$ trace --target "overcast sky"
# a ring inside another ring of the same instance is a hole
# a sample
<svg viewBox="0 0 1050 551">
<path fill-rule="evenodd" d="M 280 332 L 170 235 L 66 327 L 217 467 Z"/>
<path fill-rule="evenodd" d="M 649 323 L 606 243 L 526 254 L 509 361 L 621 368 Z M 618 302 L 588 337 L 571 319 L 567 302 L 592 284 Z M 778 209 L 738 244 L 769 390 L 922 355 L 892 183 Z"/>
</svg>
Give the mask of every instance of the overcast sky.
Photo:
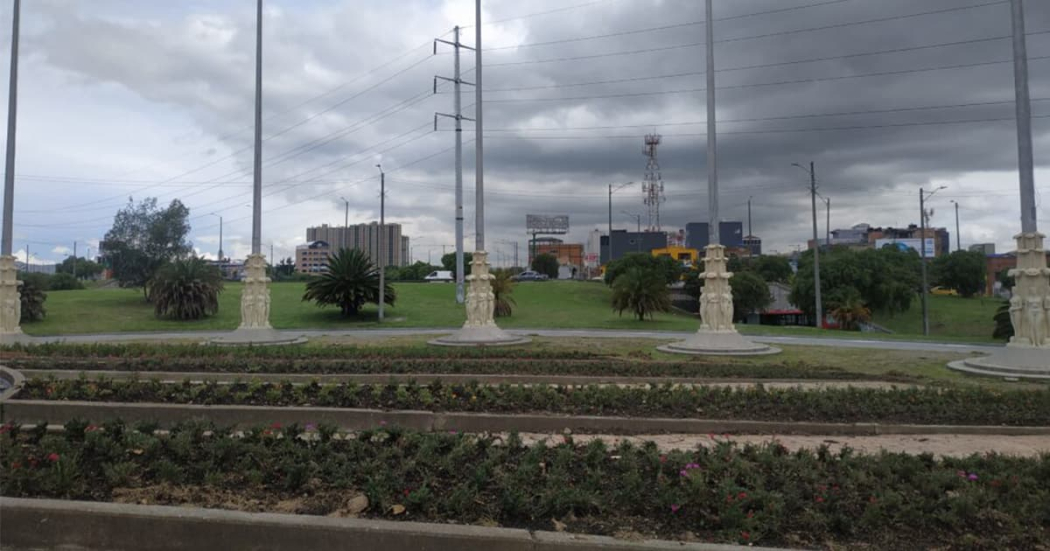
<svg viewBox="0 0 1050 551">
<path fill-rule="evenodd" d="M 954 198 L 960 206 L 963 245 L 990 241 L 1006 252 L 1020 227 L 1008 2 L 988 0 L 715 0 L 721 219 L 746 221 L 747 199 L 753 197 L 753 226 L 766 251 L 791 251 L 812 235 L 807 174 L 790 164 L 816 162 L 820 192 L 831 199 L 831 226 L 917 224 L 919 187 L 947 186 L 931 200 L 934 226 L 954 228 Z M 237 259 L 249 252 L 255 10 L 251 0 L 32 0 L 23 2 L 14 249 L 44 261 L 60 261 L 77 242 L 95 247 L 128 197 L 180 198 L 191 209 L 191 239 L 198 252 L 214 257 L 219 240 L 218 214 L 224 217 L 224 250 Z M 607 226 L 607 184 L 643 180 L 643 135 L 654 132 L 664 136 L 658 151 L 667 200 L 660 209 L 665 231 L 708 219 L 706 185 L 703 2 L 696 0 L 487 0 L 483 12 L 485 111 L 486 248 L 509 255 L 515 240 L 524 251 L 526 213 L 570 215 L 570 240 L 584 242 L 588 231 Z M 378 161 L 387 170 L 387 221 L 402 223 L 418 259 L 436 258 L 454 243 L 454 169 L 452 121 L 444 119 L 433 132 L 433 112 L 453 110 L 448 85 L 431 95 L 433 75 L 452 76 L 450 47 L 431 55 L 433 37 L 450 38 L 453 25 L 473 25 L 472 0 L 267 0 L 264 20 L 263 243 L 284 258 L 303 242 L 308 224 L 343 224 L 345 196 L 351 223 L 378 219 Z M 1027 0 L 1038 216 L 1045 232 L 1050 208 L 1050 2 Z M 613 226 L 633 229 L 635 220 L 620 212 L 645 213 L 639 184 L 614 195 Z M 465 121 L 464 172 L 468 236 L 473 234 L 474 126 Z M 11 2 L 1 11 L 3 91 L 6 99 Z M 464 87 L 464 115 L 473 118 L 473 88 Z M 465 80 L 474 80 L 472 52 L 464 51 Z M 464 29 L 463 43 L 474 44 L 472 27 Z"/>
</svg>

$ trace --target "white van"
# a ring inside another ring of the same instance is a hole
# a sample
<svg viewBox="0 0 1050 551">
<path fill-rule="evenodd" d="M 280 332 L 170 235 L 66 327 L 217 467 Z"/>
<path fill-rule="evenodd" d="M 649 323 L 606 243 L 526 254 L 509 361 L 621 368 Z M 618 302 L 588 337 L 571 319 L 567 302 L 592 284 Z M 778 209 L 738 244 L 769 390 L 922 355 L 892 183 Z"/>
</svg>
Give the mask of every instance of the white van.
<svg viewBox="0 0 1050 551">
<path fill-rule="evenodd" d="M 435 271 L 424 277 L 424 281 L 429 282 L 452 282 L 454 279 L 452 271 Z"/>
</svg>

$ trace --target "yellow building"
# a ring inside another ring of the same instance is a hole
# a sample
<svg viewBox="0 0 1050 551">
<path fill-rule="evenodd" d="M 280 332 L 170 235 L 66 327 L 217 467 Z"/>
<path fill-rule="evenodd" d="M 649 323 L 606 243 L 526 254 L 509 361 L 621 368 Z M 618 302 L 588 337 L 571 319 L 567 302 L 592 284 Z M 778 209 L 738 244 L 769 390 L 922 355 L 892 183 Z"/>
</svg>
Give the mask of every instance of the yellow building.
<svg viewBox="0 0 1050 551">
<path fill-rule="evenodd" d="M 677 246 L 671 246 L 663 248 L 651 250 L 654 257 L 669 257 L 679 261 L 687 268 L 696 265 L 699 259 L 699 254 L 696 249 Z"/>
</svg>

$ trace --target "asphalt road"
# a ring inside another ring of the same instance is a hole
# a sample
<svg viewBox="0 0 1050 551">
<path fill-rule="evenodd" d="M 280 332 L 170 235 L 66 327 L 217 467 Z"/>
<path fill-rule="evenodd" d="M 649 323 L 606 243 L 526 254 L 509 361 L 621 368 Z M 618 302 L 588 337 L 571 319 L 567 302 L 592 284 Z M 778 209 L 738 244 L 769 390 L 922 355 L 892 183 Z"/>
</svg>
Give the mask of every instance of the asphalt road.
<svg viewBox="0 0 1050 551">
<path fill-rule="evenodd" d="M 841 348 L 960 353 L 990 353 L 1003 347 L 991 345 L 884 340 L 784 336 L 749 336 L 752 341 L 769 344 L 808 346 L 825 346 Z M 182 332 L 155 332 L 70 335 L 39 337 L 32 338 L 32 342 L 107 343 L 145 341 L 202 341 L 229 333 L 222 331 L 186 331 Z M 681 339 L 691 336 L 690 332 L 608 330 L 595 329 L 510 329 L 509 333 L 528 336 L 582 338 L 645 338 L 669 340 Z M 325 337 L 385 338 L 403 336 L 449 334 L 457 329 L 395 328 L 389 329 L 316 330 L 282 330 L 277 333 L 288 336 Z"/>
</svg>

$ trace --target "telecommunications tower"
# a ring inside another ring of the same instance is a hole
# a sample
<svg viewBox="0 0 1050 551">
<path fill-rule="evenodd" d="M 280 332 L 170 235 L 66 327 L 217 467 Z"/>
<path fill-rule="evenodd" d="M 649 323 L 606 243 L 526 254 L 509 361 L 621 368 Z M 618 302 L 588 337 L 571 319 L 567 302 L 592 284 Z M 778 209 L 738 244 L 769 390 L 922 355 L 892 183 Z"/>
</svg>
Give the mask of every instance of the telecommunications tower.
<svg viewBox="0 0 1050 551">
<path fill-rule="evenodd" d="M 648 231 L 660 231 L 661 227 L 659 210 L 660 204 L 666 200 L 664 193 L 664 187 L 657 158 L 657 148 L 661 140 L 661 136 L 657 134 L 647 134 L 644 139 L 645 146 L 643 152 L 647 159 L 646 172 L 642 188 L 644 196 L 644 202 L 648 210 Z"/>
</svg>

